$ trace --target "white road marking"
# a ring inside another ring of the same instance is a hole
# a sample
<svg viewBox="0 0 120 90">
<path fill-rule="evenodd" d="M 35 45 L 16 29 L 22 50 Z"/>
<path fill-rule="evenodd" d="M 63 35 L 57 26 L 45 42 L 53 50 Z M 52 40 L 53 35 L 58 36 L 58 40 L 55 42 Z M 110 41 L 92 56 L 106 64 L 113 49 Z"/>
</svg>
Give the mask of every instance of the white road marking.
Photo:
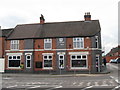
<svg viewBox="0 0 120 90">
<path fill-rule="evenodd" d="M 111 90 L 115 90 L 119 88 L 120 88 L 120 84 L 119 86 L 117 86 L 113 89 Z"/>
<path fill-rule="evenodd" d="M 110 83 L 110 85 L 114 86 L 114 82 L 113 81 L 109 81 Z"/>
<path fill-rule="evenodd" d="M 99 86 L 98 83 L 99 82 L 94 82 L 95 84 L 95 86 Z"/>
<path fill-rule="evenodd" d="M 13 78 L 9 78 L 7 77 L 2 79 L 5 79 L 3 80 L 7 79 L 8 80 Z"/>
<path fill-rule="evenodd" d="M 87 87 L 83 89 L 80 90 L 85 90 L 93 87 L 94 86 L 91 86 Z"/>
<path fill-rule="evenodd" d="M 119 79 L 112 76 L 109 77 L 113 79 L 118 83 L 120 83 L 118 80 Z"/>
<path fill-rule="evenodd" d="M 80 82 L 78 86 L 82 86 L 84 82 Z"/>
<path fill-rule="evenodd" d="M 105 80 L 104 82 L 103 80 L 103 84 L 101 85 L 108 85 Z"/>
<path fill-rule="evenodd" d="M 90 86 L 91 82 L 89 82 L 88 81 L 87 86 Z"/>
<path fill-rule="evenodd" d="M 13 86 L 9 86 L 6 88 L 11 88 L 16 87 L 19 85 L 15 85 Z"/>
<path fill-rule="evenodd" d="M 35 85 L 37 86 L 29 87 L 30 88 L 37 88 L 42 86 L 39 85 Z"/>
<path fill-rule="evenodd" d="M 72 84 L 75 85 L 77 83 L 75 82 Z"/>
<path fill-rule="evenodd" d="M 62 88 L 62 86 L 58 86 L 51 88 L 45 90 L 53 90 L 57 88 Z"/>
</svg>

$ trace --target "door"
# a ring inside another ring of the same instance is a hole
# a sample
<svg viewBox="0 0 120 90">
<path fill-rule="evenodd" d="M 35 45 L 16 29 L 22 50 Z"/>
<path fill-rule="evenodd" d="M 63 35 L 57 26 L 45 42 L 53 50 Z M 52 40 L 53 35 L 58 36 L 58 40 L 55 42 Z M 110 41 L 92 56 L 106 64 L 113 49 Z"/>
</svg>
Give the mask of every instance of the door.
<svg viewBox="0 0 120 90">
<path fill-rule="evenodd" d="M 96 68 L 97 72 L 100 72 L 100 66 L 99 55 L 96 55 Z"/>
</svg>

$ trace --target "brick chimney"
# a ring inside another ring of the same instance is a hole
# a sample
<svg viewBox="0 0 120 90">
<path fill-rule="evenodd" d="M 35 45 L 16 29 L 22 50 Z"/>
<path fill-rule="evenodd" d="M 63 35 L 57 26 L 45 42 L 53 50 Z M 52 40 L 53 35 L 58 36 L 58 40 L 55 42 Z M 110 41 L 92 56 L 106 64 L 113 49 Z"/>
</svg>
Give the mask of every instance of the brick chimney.
<svg viewBox="0 0 120 90">
<path fill-rule="evenodd" d="M 91 19 L 91 17 L 90 12 L 86 12 L 84 16 L 85 21 L 90 21 Z"/>
<path fill-rule="evenodd" d="M 45 20 L 43 15 L 41 14 L 40 20 L 40 24 L 44 24 Z"/>
</svg>

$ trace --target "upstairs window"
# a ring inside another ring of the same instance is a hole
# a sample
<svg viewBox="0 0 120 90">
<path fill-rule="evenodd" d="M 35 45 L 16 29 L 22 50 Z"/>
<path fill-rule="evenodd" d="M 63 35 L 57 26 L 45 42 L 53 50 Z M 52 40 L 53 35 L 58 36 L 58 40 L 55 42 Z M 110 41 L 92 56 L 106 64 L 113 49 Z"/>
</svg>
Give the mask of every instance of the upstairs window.
<svg viewBox="0 0 120 90">
<path fill-rule="evenodd" d="M 18 50 L 19 48 L 19 40 L 11 40 L 11 50 Z"/>
<path fill-rule="evenodd" d="M 79 38 L 81 37 L 77 38 L 73 38 L 73 45 L 74 49 L 84 48 L 84 38 Z"/>
<path fill-rule="evenodd" d="M 99 48 L 98 41 L 98 36 L 95 36 L 95 48 Z"/>
<path fill-rule="evenodd" d="M 52 49 L 52 39 L 44 39 L 44 49 Z"/>
</svg>

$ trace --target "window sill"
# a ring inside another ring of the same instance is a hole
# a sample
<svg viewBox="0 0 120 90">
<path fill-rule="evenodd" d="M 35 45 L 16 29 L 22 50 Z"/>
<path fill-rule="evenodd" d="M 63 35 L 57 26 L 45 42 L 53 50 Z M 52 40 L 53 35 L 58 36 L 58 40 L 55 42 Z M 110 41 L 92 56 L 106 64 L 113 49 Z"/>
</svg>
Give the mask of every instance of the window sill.
<svg viewBox="0 0 120 90">
<path fill-rule="evenodd" d="M 52 48 L 50 49 L 43 49 L 46 50 L 52 50 Z"/>
<path fill-rule="evenodd" d="M 76 67 L 71 67 L 71 69 L 89 69 L 86 67 L 78 67 L 74 68 Z"/>
<path fill-rule="evenodd" d="M 10 49 L 10 51 L 19 51 L 19 49 Z"/>
<path fill-rule="evenodd" d="M 72 48 L 75 49 L 85 49 L 83 48 Z"/>
<path fill-rule="evenodd" d="M 8 69 L 22 69 L 19 67 L 8 67 Z"/>
<path fill-rule="evenodd" d="M 46 68 L 44 67 L 43 69 L 47 70 L 48 69 L 54 69 L 52 67 Z"/>
</svg>

